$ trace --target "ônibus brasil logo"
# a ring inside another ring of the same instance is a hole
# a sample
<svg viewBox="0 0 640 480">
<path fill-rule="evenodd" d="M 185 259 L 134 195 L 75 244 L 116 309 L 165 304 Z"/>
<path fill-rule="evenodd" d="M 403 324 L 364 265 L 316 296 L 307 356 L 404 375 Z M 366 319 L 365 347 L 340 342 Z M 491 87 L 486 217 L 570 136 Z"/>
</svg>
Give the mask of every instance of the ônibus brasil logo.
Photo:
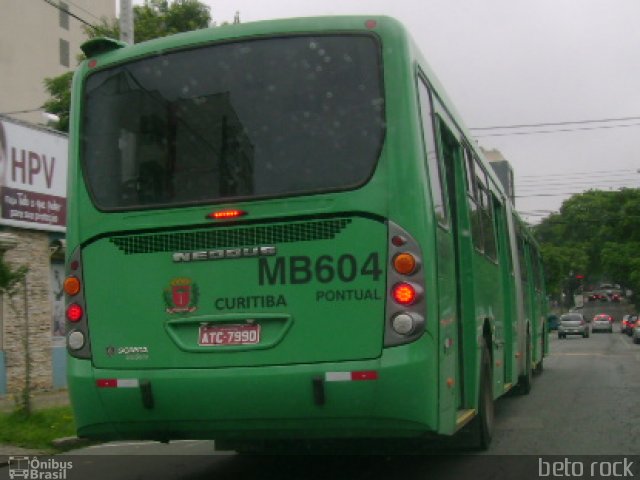
<svg viewBox="0 0 640 480">
<path fill-rule="evenodd" d="M 164 289 L 163 298 L 166 305 L 166 312 L 171 314 L 178 313 L 191 313 L 197 310 L 199 291 L 197 284 L 193 283 L 191 279 L 184 277 L 175 278 L 170 282 L 169 287 Z"/>
</svg>

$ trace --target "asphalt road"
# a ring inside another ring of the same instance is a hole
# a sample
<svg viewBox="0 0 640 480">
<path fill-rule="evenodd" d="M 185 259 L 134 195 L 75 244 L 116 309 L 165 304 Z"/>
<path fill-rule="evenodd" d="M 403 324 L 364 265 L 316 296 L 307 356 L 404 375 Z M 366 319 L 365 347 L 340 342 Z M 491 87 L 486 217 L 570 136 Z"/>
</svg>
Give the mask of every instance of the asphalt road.
<svg viewBox="0 0 640 480">
<path fill-rule="evenodd" d="M 614 333 L 592 334 L 590 338 L 572 337 L 560 341 L 555 334 L 550 337 L 552 354 L 544 360 L 544 372 L 534 378 L 534 387 L 528 396 L 507 396 L 496 403 L 496 426 L 493 443 L 486 454 L 461 453 L 454 449 L 439 450 L 435 456 L 273 456 L 253 457 L 215 451 L 213 442 L 180 441 L 166 445 L 149 442 L 118 442 L 81 449 L 60 458 L 74 462 L 67 478 L 122 479 L 176 479 L 199 480 L 206 479 L 227 480 L 275 478 L 280 480 L 401 478 L 406 479 L 449 479 L 470 478 L 477 479 L 538 478 L 544 461 L 551 460 L 551 455 L 622 455 L 634 460 L 633 477 L 640 478 L 640 452 L 640 345 L 634 345 L 628 337 L 619 333 L 619 323 L 615 322 Z M 607 312 L 619 319 L 626 309 L 626 305 L 605 304 L 586 307 L 585 315 Z M 7 472 L 0 468 L 0 478 Z M 578 462 L 582 457 L 570 457 Z M 583 478 L 602 478 L 590 475 Z"/>
</svg>

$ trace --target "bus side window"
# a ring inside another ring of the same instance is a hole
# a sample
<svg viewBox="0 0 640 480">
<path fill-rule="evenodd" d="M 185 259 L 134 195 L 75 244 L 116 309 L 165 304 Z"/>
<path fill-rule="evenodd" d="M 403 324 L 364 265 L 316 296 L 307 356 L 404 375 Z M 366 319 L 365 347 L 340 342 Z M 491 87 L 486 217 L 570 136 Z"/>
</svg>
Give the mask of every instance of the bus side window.
<svg viewBox="0 0 640 480">
<path fill-rule="evenodd" d="M 434 133 L 433 112 L 430 93 L 422 78 L 419 77 L 418 85 L 424 149 L 427 163 L 427 171 L 429 178 L 434 211 L 438 223 L 444 226 L 448 225 L 448 215 L 443 182 L 443 174 L 441 166 L 436 150 L 436 145 Z"/>
<path fill-rule="evenodd" d="M 542 271 L 540 263 L 540 258 L 537 252 L 534 252 L 532 249 L 531 256 L 532 270 L 533 270 L 535 290 L 538 292 L 542 292 Z"/>
<path fill-rule="evenodd" d="M 492 196 L 488 189 L 483 192 L 483 204 L 482 208 L 483 226 L 483 233 L 485 249 L 485 253 L 490 260 L 497 261 L 497 248 L 495 222 L 493 213 Z"/>
<path fill-rule="evenodd" d="M 528 272 L 526 263 L 525 258 L 525 240 L 521 233 L 518 231 L 517 238 L 518 256 L 520 271 L 521 278 L 524 283 L 528 282 Z"/>
<path fill-rule="evenodd" d="M 468 146 L 465 146 L 464 151 L 465 161 L 465 165 L 467 192 L 468 196 L 474 199 L 476 198 L 476 195 L 474 181 L 473 155 L 470 150 Z"/>
<path fill-rule="evenodd" d="M 478 189 L 476 183 L 474 163 L 474 157 L 469 147 L 465 146 L 464 152 L 465 158 L 465 168 L 467 180 L 467 197 L 469 210 L 471 229 L 472 240 L 475 248 L 481 252 L 484 250 L 484 245 L 482 231 L 481 211 L 479 207 Z"/>
</svg>

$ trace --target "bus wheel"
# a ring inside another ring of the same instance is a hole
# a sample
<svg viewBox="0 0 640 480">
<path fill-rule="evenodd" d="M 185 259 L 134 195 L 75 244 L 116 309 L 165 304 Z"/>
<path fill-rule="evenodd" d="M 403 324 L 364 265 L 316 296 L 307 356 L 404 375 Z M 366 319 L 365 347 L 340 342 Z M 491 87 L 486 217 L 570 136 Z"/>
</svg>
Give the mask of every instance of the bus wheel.
<svg viewBox="0 0 640 480">
<path fill-rule="evenodd" d="M 545 357 L 542 357 L 536 366 L 535 373 L 538 375 L 542 374 L 543 370 L 544 370 L 543 359 Z"/>
<path fill-rule="evenodd" d="M 523 395 L 527 395 L 530 393 L 532 386 L 532 355 L 530 337 L 527 333 L 526 348 L 525 373 L 519 377 L 519 393 Z"/>
<path fill-rule="evenodd" d="M 540 361 L 536 364 L 535 373 L 538 375 L 542 374 L 544 370 L 544 363 L 543 365 L 544 357 L 544 336 L 543 339 L 540 344 L 540 348 L 541 356 Z"/>
<path fill-rule="evenodd" d="M 491 442 L 494 425 L 494 404 L 492 387 L 493 383 L 492 379 L 491 358 L 486 344 L 483 348 L 481 360 L 481 372 L 478 411 L 477 415 L 472 422 L 470 428 L 473 440 L 473 447 L 479 450 L 487 450 Z"/>
</svg>

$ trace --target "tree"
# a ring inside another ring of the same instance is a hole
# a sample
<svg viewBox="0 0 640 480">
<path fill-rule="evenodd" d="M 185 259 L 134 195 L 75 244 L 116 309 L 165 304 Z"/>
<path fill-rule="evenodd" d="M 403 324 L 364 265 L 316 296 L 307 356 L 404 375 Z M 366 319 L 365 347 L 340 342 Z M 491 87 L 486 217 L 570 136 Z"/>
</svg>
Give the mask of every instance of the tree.
<svg viewBox="0 0 640 480">
<path fill-rule="evenodd" d="M 174 0 L 170 2 L 166 0 L 146 0 L 144 5 L 133 7 L 134 17 L 134 38 L 136 43 L 177 33 L 205 28 L 211 23 L 210 8 L 198 0 Z M 71 83 L 74 72 L 68 72 L 59 76 L 44 79 L 45 87 L 50 96 L 43 106 L 46 111 L 57 115 L 61 119 L 52 126 L 59 130 L 68 132 L 71 91 Z M 119 24 L 117 19 L 109 20 L 104 18 L 94 28 L 88 27 L 83 28 L 88 38 L 105 37 L 119 38 Z"/>
<path fill-rule="evenodd" d="M 562 287 L 562 275 L 567 275 L 569 271 L 586 274 L 588 284 L 606 281 L 622 284 L 632 289 L 636 294 L 640 293 L 640 189 L 626 189 L 618 191 L 599 191 L 593 190 L 573 196 L 563 203 L 559 213 L 547 217 L 535 229 L 536 237 L 541 244 L 547 279 L 551 291 L 557 294 Z M 584 254 L 586 263 L 578 267 L 582 261 L 576 255 L 580 257 Z"/>
<path fill-rule="evenodd" d="M 46 89 L 52 97 L 44 103 L 43 107 L 45 111 L 57 115 L 59 119 L 55 124 L 55 128 L 68 133 L 69 125 L 69 117 L 71 98 L 71 85 L 74 72 L 70 71 L 59 76 L 51 78 L 45 78 L 44 82 Z"/>
</svg>

